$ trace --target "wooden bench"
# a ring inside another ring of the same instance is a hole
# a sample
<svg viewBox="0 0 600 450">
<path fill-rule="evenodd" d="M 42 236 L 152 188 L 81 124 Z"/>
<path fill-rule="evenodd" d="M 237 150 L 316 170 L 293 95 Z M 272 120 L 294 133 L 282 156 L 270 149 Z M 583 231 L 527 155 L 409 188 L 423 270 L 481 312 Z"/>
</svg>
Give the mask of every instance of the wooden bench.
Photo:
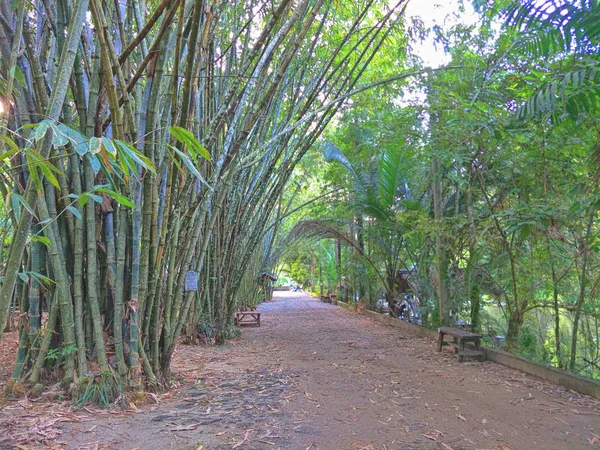
<svg viewBox="0 0 600 450">
<path fill-rule="evenodd" d="M 249 326 L 253 325 L 259 327 L 260 327 L 260 312 L 256 311 L 240 311 L 235 313 L 234 320 L 234 324 L 238 326 Z"/>
<path fill-rule="evenodd" d="M 321 301 L 327 303 L 336 303 L 336 299 L 337 297 L 335 293 L 329 293 L 326 295 L 321 295 L 320 298 Z"/>
<path fill-rule="evenodd" d="M 438 352 L 441 352 L 444 345 L 454 345 L 455 351 L 458 355 L 458 361 L 463 362 L 466 357 L 473 358 L 483 362 L 483 353 L 480 346 L 481 335 L 457 328 L 447 327 L 440 327 L 438 330 Z M 451 343 L 443 341 L 445 335 L 453 336 L 453 342 Z M 468 348 L 466 344 L 469 344 Z"/>
</svg>

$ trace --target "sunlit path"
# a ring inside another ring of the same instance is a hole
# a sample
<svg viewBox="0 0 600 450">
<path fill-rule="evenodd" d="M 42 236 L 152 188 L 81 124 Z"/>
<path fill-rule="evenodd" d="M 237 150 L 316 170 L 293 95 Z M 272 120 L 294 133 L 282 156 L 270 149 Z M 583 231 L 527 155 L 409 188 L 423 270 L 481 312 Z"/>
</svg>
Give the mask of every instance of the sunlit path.
<svg viewBox="0 0 600 450">
<path fill-rule="evenodd" d="M 590 398 L 566 392 L 562 388 L 532 379 L 518 372 L 490 363 L 459 363 L 451 352 L 436 353 L 434 342 L 408 335 L 337 306 L 322 303 L 304 293 L 276 292 L 273 301 L 260 305 L 261 328 L 244 328 L 242 338 L 224 347 L 180 347 L 176 356 L 176 378 L 187 380 L 190 384 L 163 401 L 137 414 L 96 419 L 74 427 L 71 449 L 97 441 L 106 442 L 110 448 L 179 449 L 296 449 L 477 449 L 565 449 L 588 448 L 600 431 L 600 405 Z"/>
<path fill-rule="evenodd" d="M 586 447 L 600 431 L 600 410 L 582 408 L 569 402 L 573 395 L 558 387 L 536 381 L 518 372 L 490 363 L 471 363 L 459 364 L 452 353 L 437 354 L 433 341 L 408 335 L 337 307 L 322 303 L 305 295 L 280 292 L 272 303 L 261 305 L 266 327 L 247 334 L 249 340 L 257 344 L 266 340 L 279 347 L 278 356 L 289 366 L 303 371 L 297 382 L 299 394 L 288 407 L 296 412 L 301 411 L 299 420 L 315 434 L 308 436 L 296 436 L 298 449 L 313 443 L 323 449 L 364 447 L 371 445 L 375 448 L 446 448 L 443 444 L 453 448 L 528 448 L 569 449 Z M 598 403 L 588 400 L 586 404 Z"/>
</svg>

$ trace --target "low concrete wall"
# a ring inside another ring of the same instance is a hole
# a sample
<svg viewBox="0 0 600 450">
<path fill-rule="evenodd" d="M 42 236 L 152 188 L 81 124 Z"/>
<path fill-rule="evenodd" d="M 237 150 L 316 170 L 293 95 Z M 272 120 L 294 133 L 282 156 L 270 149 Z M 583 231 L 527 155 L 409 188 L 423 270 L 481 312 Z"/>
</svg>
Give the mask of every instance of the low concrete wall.
<svg viewBox="0 0 600 450">
<path fill-rule="evenodd" d="M 387 324 L 393 327 L 402 329 L 406 331 L 417 335 L 435 340 L 437 339 L 437 334 L 436 330 L 429 329 L 412 323 L 402 321 L 389 316 L 386 316 L 373 311 L 367 310 L 358 311 L 353 306 L 338 300 L 337 304 L 353 311 L 358 312 L 379 322 Z"/>
<path fill-rule="evenodd" d="M 546 366 L 503 351 L 486 347 L 482 347 L 486 360 L 494 362 L 520 371 L 535 377 L 595 398 L 600 400 L 600 382 L 583 377 L 577 375 L 566 371 Z M 407 331 L 419 336 L 437 340 L 438 334 L 436 330 L 428 329 L 424 327 L 399 320 L 369 310 L 356 311 L 354 307 L 345 303 L 338 301 L 338 305 L 350 310 L 353 310 L 382 323 Z"/>
<path fill-rule="evenodd" d="M 429 329 L 412 323 L 402 321 L 389 316 L 385 316 L 381 314 L 369 310 L 365 310 L 361 313 L 379 322 L 385 323 L 393 327 L 402 329 L 408 332 L 415 334 L 419 336 L 436 340 L 438 336 L 436 330 Z"/>
<path fill-rule="evenodd" d="M 600 382 L 593 380 L 559 369 L 546 366 L 500 350 L 483 347 L 484 352 L 486 359 L 526 373 L 541 379 L 564 387 L 568 389 L 600 399 Z"/>
</svg>

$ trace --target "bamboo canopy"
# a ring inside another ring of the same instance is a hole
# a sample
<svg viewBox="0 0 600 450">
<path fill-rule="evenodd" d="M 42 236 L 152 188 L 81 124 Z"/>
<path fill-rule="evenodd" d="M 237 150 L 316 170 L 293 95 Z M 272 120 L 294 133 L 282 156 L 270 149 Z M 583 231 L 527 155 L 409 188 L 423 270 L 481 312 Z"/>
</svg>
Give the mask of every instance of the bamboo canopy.
<svg viewBox="0 0 600 450">
<path fill-rule="evenodd" d="M 219 341 L 225 339 L 240 299 L 258 298 L 255 274 L 272 268 L 273 235 L 286 211 L 281 200 L 290 174 L 351 94 L 366 89 L 359 81 L 379 48 L 400 22 L 405 0 L 383 7 L 372 0 L 342 6 L 333 0 L 283 0 L 277 4 L 259 1 L 143 0 L 68 0 L 21 2 L 0 0 L 0 134 L 0 194 L 10 201 L 11 242 L 8 255 L 1 254 L 0 324 L 5 324 L 10 305 L 16 301 L 21 312 L 19 351 L 14 382 L 41 383 L 48 367 L 61 368 L 59 378 L 67 385 L 74 383 L 76 398 L 89 401 L 93 376 L 100 374 L 108 382 L 124 382 L 134 387 L 169 382 L 171 357 L 181 334 L 194 333 L 201 321 L 209 321 Z M 186 273 L 198 273 L 198 289 L 186 289 Z"/>
</svg>

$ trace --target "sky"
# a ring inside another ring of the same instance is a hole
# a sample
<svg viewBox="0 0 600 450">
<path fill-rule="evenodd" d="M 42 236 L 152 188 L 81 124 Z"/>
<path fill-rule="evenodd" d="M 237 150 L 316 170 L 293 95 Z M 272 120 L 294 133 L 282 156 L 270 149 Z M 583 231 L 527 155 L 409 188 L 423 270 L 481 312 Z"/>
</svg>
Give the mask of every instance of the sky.
<svg viewBox="0 0 600 450">
<path fill-rule="evenodd" d="M 432 1 L 424 0 L 410 0 L 407 7 L 406 13 L 406 17 L 420 16 L 426 28 L 430 28 L 437 24 L 441 26 L 447 27 L 459 22 L 458 17 L 460 17 L 460 21 L 467 23 L 473 23 L 477 20 L 476 15 L 469 1 L 464 0 L 465 13 L 460 13 L 459 8 L 460 0 L 436 0 Z M 442 49 L 436 49 L 433 42 L 433 38 L 430 37 L 423 42 L 415 44 L 415 50 L 425 63 L 425 65 L 435 68 L 447 63 L 450 58 L 444 53 Z"/>
</svg>

